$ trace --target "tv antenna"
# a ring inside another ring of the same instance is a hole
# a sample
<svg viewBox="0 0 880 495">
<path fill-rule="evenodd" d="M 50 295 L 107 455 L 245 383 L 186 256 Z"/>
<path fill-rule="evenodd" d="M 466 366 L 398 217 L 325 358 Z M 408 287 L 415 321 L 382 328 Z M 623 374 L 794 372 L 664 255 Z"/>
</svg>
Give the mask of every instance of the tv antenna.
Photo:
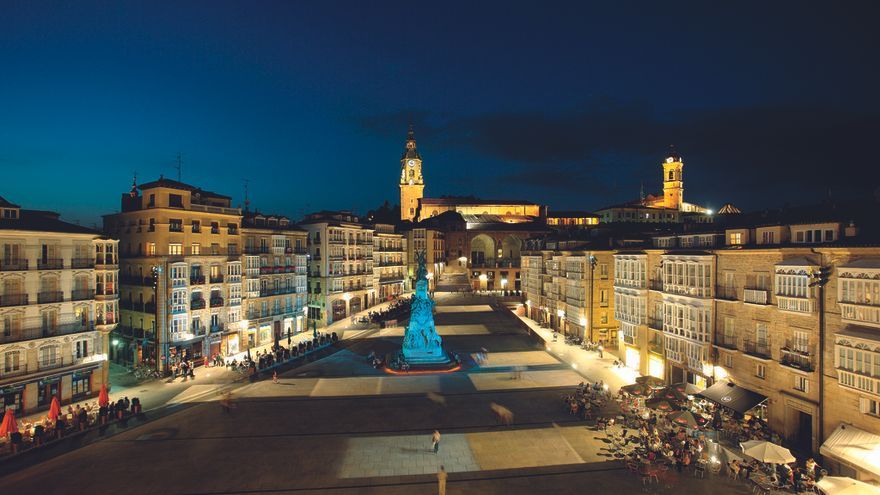
<svg viewBox="0 0 880 495">
<path fill-rule="evenodd" d="M 177 182 L 181 182 L 182 157 L 182 155 L 179 151 L 177 154 L 175 169 L 177 170 Z"/>
<path fill-rule="evenodd" d="M 248 212 L 249 208 L 249 204 L 250 204 L 248 196 L 249 180 L 247 179 L 242 179 L 244 183 L 244 212 Z"/>
</svg>

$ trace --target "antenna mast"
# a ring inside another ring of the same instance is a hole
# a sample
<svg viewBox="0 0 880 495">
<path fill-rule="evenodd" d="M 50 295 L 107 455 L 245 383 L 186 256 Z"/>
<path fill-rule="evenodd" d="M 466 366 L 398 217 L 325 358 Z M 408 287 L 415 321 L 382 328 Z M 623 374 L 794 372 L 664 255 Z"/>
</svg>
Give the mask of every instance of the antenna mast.
<svg viewBox="0 0 880 495">
<path fill-rule="evenodd" d="M 247 179 L 242 179 L 244 183 L 244 211 L 247 212 L 249 211 L 249 204 L 250 204 L 248 196 L 248 192 L 249 180 Z"/>
<path fill-rule="evenodd" d="M 177 171 L 177 182 L 181 182 L 182 157 L 182 156 L 180 152 L 178 152 L 177 155 L 177 162 L 175 167 Z"/>
</svg>

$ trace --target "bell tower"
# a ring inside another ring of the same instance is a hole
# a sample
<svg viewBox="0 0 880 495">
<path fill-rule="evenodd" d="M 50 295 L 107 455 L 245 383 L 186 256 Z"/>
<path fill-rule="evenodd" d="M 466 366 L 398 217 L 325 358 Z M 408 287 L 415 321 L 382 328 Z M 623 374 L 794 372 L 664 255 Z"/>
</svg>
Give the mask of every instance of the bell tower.
<svg viewBox="0 0 880 495">
<path fill-rule="evenodd" d="M 679 154 L 675 151 L 674 146 L 670 146 L 670 150 L 663 164 L 663 195 L 664 193 L 663 207 L 681 210 L 683 203 L 683 179 L 682 175 L 683 169 L 683 162 Z"/>
<path fill-rule="evenodd" d="M 401 220 L 418 221 L 416 217 L 419 206 L 419 201 L 423 196 L 424 186 L 425 188 L 422 172 L 422 161 L 417 149 L 412 126 L 410 125 L 404 151 L 401 160 L 401 167 L 399 187 L 400 189 L 400 208 Z"/>
</svg>

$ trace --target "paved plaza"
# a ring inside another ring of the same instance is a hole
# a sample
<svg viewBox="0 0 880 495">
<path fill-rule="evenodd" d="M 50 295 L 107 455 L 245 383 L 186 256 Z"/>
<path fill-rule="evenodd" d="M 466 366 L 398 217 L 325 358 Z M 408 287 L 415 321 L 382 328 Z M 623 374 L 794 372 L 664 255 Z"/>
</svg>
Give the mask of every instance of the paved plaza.
<svg viewBox="0 0 880 495">
<path fill-rule="evenodd" d="M 388 354 L 400 346 L 402 328 L 377 330 L 340 342 L 341 351 L 318 361 L 289 371 L 276 384 L 269 380 L 236 386 L 234 408 L 225 414 L 208 385 L 193 384 L 185 393 L 198 398 L 192 401 L 181 400 L 175 412 L 0 479 L 1 493 L 108 493 L 115 490 L 130 494 L 203 493 L 436 494 L 436 473 L 442 463 L 450 474 L 448 494 L 586 493 L 625 493 L 643 490 L 641 481 L 627 472 L 609 449 L 605 435 L 566 413 L 560 396 L 569 392 L 590 373 L 610 373 L 604 360 L 575 363 L 566 360 L 565 349 L 550 347 L 511 312 L 496 305 L 487 297 L 437 292 L 436 324 L 445 346 L 461 356 L 464 368 L 456 373 L 404 376 L 387 374 L 368 365 L 366 356 L 372 351 Z M 646 490 L 671 493 L 747 492 L 746 485 L 718 477 L 705 480 L 673 475 Z M 515 414 L 513 426 L 501 426 L 489 407 L 493 402 L 509 408 Z M 432 451 L 431 433 L 436 428 L 443 434 L 438 454 Z M 476 358 L 482 347 L 488 349 L 488 359 L 480 365 Z"/>
</svg>

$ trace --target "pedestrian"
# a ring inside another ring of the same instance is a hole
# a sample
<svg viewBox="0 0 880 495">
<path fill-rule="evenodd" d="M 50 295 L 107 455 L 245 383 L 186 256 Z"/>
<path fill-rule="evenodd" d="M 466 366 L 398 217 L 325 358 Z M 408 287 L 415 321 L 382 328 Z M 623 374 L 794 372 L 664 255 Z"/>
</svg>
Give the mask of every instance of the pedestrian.
<svg viewBox="0 0 880 495">
<path fill-rule="evenodd" d="M 604 348 L 601 344 L 598 347 L 599 359 L 603 358 L 603 354 Z"/>
<path fill-rule="evenodd" d="M 274 371 L 273 372 L 273 383 L 277 384 L 278 383 L 278 379 L 277 370 L 276 370 Z"/>
<path fill-rule="evenodd" d="M 438 491 L 439 495 L 446 495 L 446 484 L 448 476 L 444 466 L 442 464 L 437 474 L 438 482 Z"/>
<path fill-rule="evenodd" d="M 438 453 L 441 436 L 440 432 L 438 430 L 434 430 L 432 437 L 432 441 L 433 453 L 436 454 Z"/>
</svg>

